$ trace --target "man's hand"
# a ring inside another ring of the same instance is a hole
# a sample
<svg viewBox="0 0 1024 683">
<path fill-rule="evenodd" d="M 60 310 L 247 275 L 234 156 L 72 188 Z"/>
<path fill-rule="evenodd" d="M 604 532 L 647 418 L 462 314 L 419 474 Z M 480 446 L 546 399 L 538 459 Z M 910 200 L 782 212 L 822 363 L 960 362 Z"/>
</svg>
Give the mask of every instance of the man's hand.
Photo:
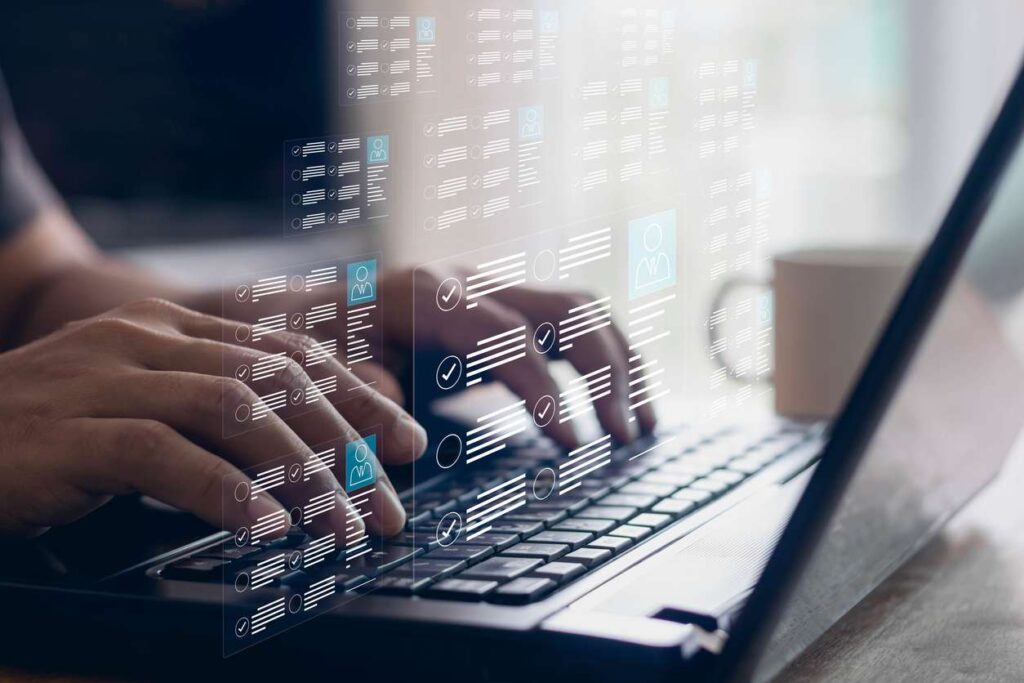
<svg viewBox="0 0 1024 683">
<path fill-rule="evenodd" d="M 0 375 L 5 379 L 0 404 L 0 536 L 30 536 L 81 517 L 116 495 L 139 492 L 193 513 L 209 523 L 231 529 L 249 525 L 258 517 L 309 502 L 308 497 L 331 489 L 338 498 L 333 515 L 314 519 L 310 531 L 344 533 L 349 503 L 334 471 L 315 473 L 309 481 L 281 487 L 280 502 L 264 493 L 241 504 L 224 500 L 224 492 L 250 480 L 242 471 L 267 463 L 302 463 L 312 456 L 311 447 L 334 439 L 359 440 L 361 430 L 381 429 L 382 458 L 389 462 L 409 462 L 426 448 L 426 434 L 396 403 L 368 387 L 333 359 L 318 372 L 337 375 L 340 395 L 358 386 L 358 395 L 338 408 L 321 399 L 305 412 L 268 413 L 265 425 L 225 440 L 222 417 L 241 403 L 255 404 L 258 398 L 246 384 L 222 373 L 222 369 L 250 365 L 268 352 L 301 352 L 314 342 L 303 335 L 278 333 L 249 346 L 224 343 L 241 325 L 158 300 L 144 300 L 74 324 L 0 356 Z M 367 517 L 367 525 L 377 533 L 392 534 L 400 530 L 405 516 L 395 491 L 381 468 L 377 468 L 376 503 L 382 514 Z M 275 389 L 308 391 L 316 378 L 291 360 L 277 376 Z"/>
<path fill-rule="evenodd" d="M 415 271 L 397 271 L 386 276 L 382 285 L 388 313 L 384 323 L 386 341 L 406 346 L 434 347 L 463 357 L 476 349 L 479 340 L 523 326 L 533 340 L 526 345 L 526 358 L 497 368 L 490 373 L 523 399 L 530 408 L 546 409 L 539 403 L 544 395 L 558 397 L 559 389 L 547 368 L 555 342 L 555 324 L 569 315 L 569 310 L 594 300 L 588 294 L 521 287 L 505 289 L 479 299 L 475 308 L 467 310 L 466 305 L 442 308 L 436 301 L 450 295 L 456 282 L 465 283 L 466 272 L 420 268 Z M 629 442 L 639 433 L 653 430 L 656 420 L 652 405 L 646 404 L 636 409 L 636 422 L 631 422 L 628 410 L 628 394 L 641 388 L 629 385 L 628 346 L 617 326 L 609 325 L 577 338 L 561 356 L 569 361 L 581 375 L 609 366 L 611 378 L 611 393 L 595 402 L 595 410 L 603 427 L 619 442 Z M 578 445 L 571 424 L 550 420 L 544 430 L 566 448 Z"/>
</svg>

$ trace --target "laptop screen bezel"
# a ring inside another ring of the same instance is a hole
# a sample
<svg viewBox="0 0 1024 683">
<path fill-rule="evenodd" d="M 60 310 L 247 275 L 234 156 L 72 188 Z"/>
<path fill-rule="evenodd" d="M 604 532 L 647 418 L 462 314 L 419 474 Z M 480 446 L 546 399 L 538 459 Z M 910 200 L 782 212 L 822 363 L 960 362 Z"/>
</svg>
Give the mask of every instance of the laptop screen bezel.
<svg viewBox="0 0 1024 683">
<path fill-rule="evenodd" d="M 842 411 L 836 420 L 816 468 L 722 652 L 716 677 L 725 680 L 747 680 L 754 674 L 790 597 L 794 594 L 814 550 L 830 522 L 873 433 L 885 413 L 966 252 L 1021 141 L 1024 130 L 1024 66 L 1022 62 L 997 117 L 977 153 L 934 238 L 920 260 Z"/>
</svg>

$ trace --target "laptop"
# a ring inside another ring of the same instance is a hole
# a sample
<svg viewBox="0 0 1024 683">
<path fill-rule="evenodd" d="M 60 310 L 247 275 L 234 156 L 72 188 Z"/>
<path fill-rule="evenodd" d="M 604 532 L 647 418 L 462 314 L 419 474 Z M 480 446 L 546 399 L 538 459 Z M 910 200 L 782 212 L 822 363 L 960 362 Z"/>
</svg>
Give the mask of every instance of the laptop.
<svg viewBox="0 0 1024 683">
<path fill-rule="evenodd" d="M 4 546 L 0 596 L 9 623 L 17 621 L 20 647 L 45 651 L 50 664 L 81 648 L 100 660 L 143 650 L 145 663 L 171 668 L 206 657 L 229 671 L 303 675 L 315 671 L 411 678 L 515 680 L 530 676 L 602 679 L 768 681 L 942 529 L 943 524 L 995 476 L 1024 425 L 1024 334 L 1012 331 L 1008 301 L 1016 268 L 1000 267 L 1020 244 L 1023 184 L 1024 70 L 1015 80 L 932 242 L 919 261 L 840 415 L 830 426 L 787 422 L 672 427 L 611 451 L 610 462 L 576 491 L 552 498 L 537 492 L 520 508 L 472 539 L 438 533 L 448 513 L 466 509 L 480 493 L 522 474 L 531 480 L 566 456 L 536 440 L 519 443 L 485 469 L 442 471 L 403 492 L 410 518 L 402 535 L 378 542 L 372 563 L 356 564 L 337 551 L 325 554 L 301 531 L 264 544 L 239 543 L 236 536 L 131 500 L 119 500 L 72 528 L 58 529 L 36 541 Z M 265 581 L 256 572 L 283 557 L 286 571 Z M 672 447 L 650 450 L 669 437 Z M 247 587 L 260 580 L 259 597 Z"/>
</svg>

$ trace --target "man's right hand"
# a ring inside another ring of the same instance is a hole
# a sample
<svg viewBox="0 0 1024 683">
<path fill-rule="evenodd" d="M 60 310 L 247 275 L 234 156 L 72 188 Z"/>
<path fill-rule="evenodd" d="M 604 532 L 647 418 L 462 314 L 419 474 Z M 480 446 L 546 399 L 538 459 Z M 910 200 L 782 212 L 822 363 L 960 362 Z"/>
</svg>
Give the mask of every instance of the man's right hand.
<svg viewBox="0 0 1024 683">
<path fill-rule="evenodd" d="M 310 496 L 333 489 L 338 499 L 333 515 L 314 519 L 310 531 L 344 533 L 349 502 L 335 472 L 324 471 L 303 482 L 281 488 L 280 501 L 264 494 L 237 505 L 223 494 L 250 480 L 243 471 L 268 463 L 303 463 L 314 454 L 310 447 L 338 438 L 353 442 L 369 429 L 381 429 L 382 460 L 405 463 L 423 454 L 427 435 L 400 406 L 364 384 L 334 359 L 319 372 L 337 375 L 339 395 L 358 395 L 338 407 L 322 399 L 303 413 L 268 413 L 265 426 L 225 439 L 223 415 L 241 403 L 254 404 L 258 398 L 245 383 L 222 375 L 222 369 L 250 365 L 268 352 L 306 351 L 314 341 L 304 336 L 280 332 L 248 346 L 224 343 L 241 325 L 155 299 L 129 304 L 80 322 L 0 356 L 4 392 L 0 393 L 0 536 L 31 536 L 80 518 L 117 495 L 138 492 L 193 513 L 213 525 L 233 529 L 252 524 L 258 517 L 307 503 Z M 405 517 L 393 486 L 378 466 L 377 511 L 365 521 L 372 531 L 384 534 L 398 533 Z M 276 376 L 274 389 L 308 391 L 316 377 L 292 361 Z"/>
</svg>

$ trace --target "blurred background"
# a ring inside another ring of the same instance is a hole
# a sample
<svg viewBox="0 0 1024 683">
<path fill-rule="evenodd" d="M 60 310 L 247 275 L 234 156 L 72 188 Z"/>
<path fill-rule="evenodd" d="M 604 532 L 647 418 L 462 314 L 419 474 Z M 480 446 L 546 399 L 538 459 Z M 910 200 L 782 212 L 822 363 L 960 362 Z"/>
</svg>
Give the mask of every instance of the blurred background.
<svg viewBox="0 0 1024 683">
<path fill-rule="evenodd" d="M 423 233 L 415 207 L 383 226 L 356 226 L 285 240 L 282 230 L 282 144 L 285 140 L 343 133 L 374 123 L 363 108 L 338 106 L 338 13 L 352 6 L 344 0 L 289 2 L 269 0 L 96 0 L 90 3 L 45 1 L 4 4 L 0 12 L 0 59 L 22 126 L 38 158 L 89 233 L 103 246 L 196 284 L 220 284 L 226 272 L 249 272 L 322 258 L 324 253 L 356 253 L 381 248 L 386 264 L 418 265 L 453 254 L 452 244 Z M 772 253 L 809 245 L 922 245 L 935 228 L 1024 51 L 1024 3 L 1015 0 L 793 0 L 783 3 L 736 0 L 679 3 L 651 1 L 676 8 L 675 27 L 679 70 L 674 99 L 692 101 L 699 85 L 690 72 L 709 59 L 756 61 L 756 121 L 739 167 L 765 173 L 767 237 L 750 264 L 730 263 L 728 272 L 765 271 Z M 701 326 L 718 283 L 709 274 L 718 258 L 700 237 L 701 188 L 683 158 L 681 207 L 686 291 L 678 319 L 687 330 L 683 346 L 693 358 L 706 354 Z M 512 222 L 457 234 L 457 250 L 464 253 L 537 228 Z M 525 3 L 575 7 L 590 16 L 622 12 L 623 2 Z M 435 2 L 382 2 L 365 5 L 428 12 Z M 563 18 L 561 32 L 579 45 L 587 41 Z M 422 112 L 401 107 L 387 123 Z M 708 388 L 704 371 L 690 374 L 696 387 Z M 596 291 L 614 277 L 597 277 Z"/>
<path fill-rule="evenodd" d="M 114 247 L 280 235 L 281 140 L 321 134 L 329 127 L 329 60 L 323 58 L 330 39 L 325 3 L 260 0 L 98 0 L 89 3 L 44 1 L 5 4 L 0 11 L 0 61 L 26 134 L 39 159 L 83 223 L 101 244 Z M 759 90 L 760 139 L 787 152 L 771 156 L 790 165 L 773 169 L 787 191 L 776 194 L 772 235 L 777 245 L 807 241 L 871 242 L 897 236 L 918 239 L 932 229 L 1021 53 L 1024 42 L 1024 4 L 1013 0 L 842 0 L 827 3 L 800 1 L 774 4 L 755 13 L 758 25 L 743 32 L 748 53 L 757 55 L 765 85 Z"/>
</svg>

